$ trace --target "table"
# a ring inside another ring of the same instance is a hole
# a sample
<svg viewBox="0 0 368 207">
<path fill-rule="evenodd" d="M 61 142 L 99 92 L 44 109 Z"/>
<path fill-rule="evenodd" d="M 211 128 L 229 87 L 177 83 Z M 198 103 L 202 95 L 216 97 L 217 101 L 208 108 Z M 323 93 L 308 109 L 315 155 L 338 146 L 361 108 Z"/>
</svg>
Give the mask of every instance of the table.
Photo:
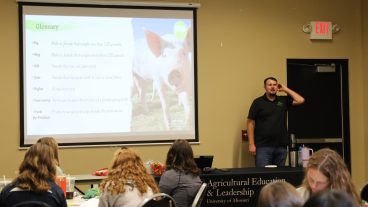
<svg viewBox="0 0 368 207">
<path fill-rule="evenodd" d="M 107 177 L 108 176 L 97 176 L 89 174 L 79 174 L 77 175 L 71 175 L 71 177 L 75 177 L 76 178 L 75 181 L 77 185 L 77 183 L 82 184 L 99 184 L 103 179 Z"/>
<path fill-rule="evenodd" d="M 304 177 L 304 172 L 303 168 L 279 167 L 275 168 L 242 168 L 220 169 L 214 170 L 207 174 L 203 174 L 200 176 L 202 181 L 208 184 L 205 196 L 202 202 L 202 207 L 237 207 L 241 206 L 246 207 L 252 207 L 257 206 L 258 199 L 258 195 L 261 189 L 265 184 L 276 181 L 286 181 L 295 186 L 300 185 Z"/>
<path fill-rule="evenodd" d="M 77 196 L 79 197 L 75 197 L 72 199 L 66 199 L 67 205 L 69 207 L 76 206 L 80 206 L 87 201 L 88 200 L 86 200 L 82 198 L 80 197 L 82 196 Z"/>
<path fill-rule="evenodd" d="M 103 179 L 107 177 L 108 176 L 97 176 L 89 174 L 78 174 L 76 175 L 71 175 L 71 177 L 75 177 L 75 184 L 74 188 L 84 195 L 84 192 L 77 186 L 81 184 L 86 184 L 91 185 L 91 188 L 97 188 L 99 184 Z"/>
<path fill-rule="evenodd" d="M 76 197 L 72 198 L 74 199 L 67 199 L 67 206 L 70 207 L 98 207 L 99 199 L 100 198 L 92 198 L 87 200 L 87 199 L 80 198 L 82 197 L 80 196 Z"/>
<path fill-rule="evenodd" d="M 7 184 L 11 183 L 12 180 L 6 179 L 1 179 L 0 182 L 0 193 L 2 190 Z"/>
<path fill-rule="evenodd" d="M 301 184 L 304 177 L 304 169 L 302 168 L 285 167 L 269 168 L 238 168 L 214 169 L 210 172 L 200 175 L 202 181 L 207 183 L 207 189 L 201 207 L 240 207 L 238 206 L 246 207 L 252 207 L 257 206 L 258 196 L 261 189 L 265 184 L 276 181 L 286 181 L 295 186 L 299 186 Z M 80 175 L 73 175 L 76 179 L 76 184 L 88 184 L 95 185 L 100 183 L 106 176 Z M 155 181 L 159 182 L 160 177 L 155 177 Z"/>
</svg>

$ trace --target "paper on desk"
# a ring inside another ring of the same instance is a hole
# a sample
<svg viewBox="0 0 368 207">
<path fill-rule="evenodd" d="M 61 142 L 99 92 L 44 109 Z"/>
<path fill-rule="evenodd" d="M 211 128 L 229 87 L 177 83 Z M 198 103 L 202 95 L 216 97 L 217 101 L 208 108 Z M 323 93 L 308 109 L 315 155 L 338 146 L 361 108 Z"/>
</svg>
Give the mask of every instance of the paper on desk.
<svg viewBox="0 0 368 207">
<path fill-rule="evenodd" d="M 87 201 L 80 205 L 80 207 L 98 207 L 99 199 L 100 198 L 95 198 L 97 197 L 93 198 L 92 198 L 88 200 Z"/>
</svg>

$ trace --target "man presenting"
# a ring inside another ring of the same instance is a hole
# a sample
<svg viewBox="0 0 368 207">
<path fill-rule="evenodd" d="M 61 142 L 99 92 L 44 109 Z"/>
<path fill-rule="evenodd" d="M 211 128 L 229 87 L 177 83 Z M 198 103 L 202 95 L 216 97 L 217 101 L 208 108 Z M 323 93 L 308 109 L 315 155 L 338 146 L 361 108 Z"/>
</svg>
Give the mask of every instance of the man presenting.
<svg viewBox="0 0 368 207">
<path fill-rule="evenodd" d="M 247 128 L 249 144 L 249 152 L 251 155 L 255 155 L 255 161 L 256 167 L 263 167 L 267 165 L 271 165 L 284 166 L 287 155 L 287 146 L 289 143 L 289 139 L 287 129 L 287 111 L 291 106 L 295 106 L 304 103 L 304 98 L 294 91 L 283 85 L 278 83 L 276 78 L 272 77 L 268 77 L 264 81 L 265 94 L 262 96 L 255 99 L 250 107 L 247 122 Z M 278 96 L 276 92 L 283 92 L 287 94 L 287 96 Z"/>
</svg>

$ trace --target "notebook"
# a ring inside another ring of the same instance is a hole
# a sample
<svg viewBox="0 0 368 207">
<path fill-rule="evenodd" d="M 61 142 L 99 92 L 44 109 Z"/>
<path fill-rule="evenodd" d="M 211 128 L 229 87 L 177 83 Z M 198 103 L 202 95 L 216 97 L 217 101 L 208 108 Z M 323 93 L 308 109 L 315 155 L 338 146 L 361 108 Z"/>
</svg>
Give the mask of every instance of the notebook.
<svg viewBox="0 0 368 207">
<path fill-rule="evenodd" d="M 197 167 L 203 171 L 204 168 L 206 167 L 210 168 L 212 167 L 213 157 L 215 156 L 209 155 L 202 155 L 200 156 L 195 156 L 194 159 L 196 163 Z"/>
</svg>

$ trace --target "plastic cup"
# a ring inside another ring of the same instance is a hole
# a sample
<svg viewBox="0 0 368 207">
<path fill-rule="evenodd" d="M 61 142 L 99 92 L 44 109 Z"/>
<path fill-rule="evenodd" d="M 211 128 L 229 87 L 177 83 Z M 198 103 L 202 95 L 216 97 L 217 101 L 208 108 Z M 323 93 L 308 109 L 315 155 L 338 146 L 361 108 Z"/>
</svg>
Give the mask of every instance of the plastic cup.
<svg viewBox="0 0 368 207">
<path fill-rule="evenodd" d="M 56 179 L 56 184 L 60 186 L 60 187 L 63 191 L 64 192 L 64 196 L 66 196 L 66 176 L 57 176 Z"/>
<path fill-rule="evenodd" d="M 66 176 L 66 199 L 73 199 L 74 195 L 74 193 L 75 179 L 77 178 L 68 176 L 67 178 Z"/>
<path fill-rule="evenodd" d="M 74 197 L 74 192 L 66 192 L 66 199 L 73 199 Z"/>
</svg>

